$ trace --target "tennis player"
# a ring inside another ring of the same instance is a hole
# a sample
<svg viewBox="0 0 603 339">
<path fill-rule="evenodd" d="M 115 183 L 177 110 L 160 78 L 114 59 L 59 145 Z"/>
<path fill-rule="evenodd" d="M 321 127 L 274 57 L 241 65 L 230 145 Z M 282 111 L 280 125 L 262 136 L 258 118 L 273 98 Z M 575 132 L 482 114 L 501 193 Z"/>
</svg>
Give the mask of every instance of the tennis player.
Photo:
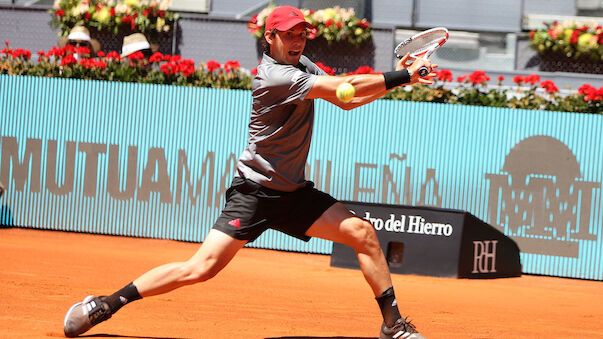
<svg viewBox="0 0 603 339">
<path fill-rule="evenodd" d="M 329 195 L 314 188 L 312 182 L 306 181 L 304 171 L 311 140 L 314 115 L 314 99 L 323 99 L 347 110 L 372 102 L 400 85 L 418 83 L 431 84 L 434 72 L 420 78 L 417 72 L 421 66 L 436 68 L 427 59 L 418 59 L 406 69 L 404 64 L 408 56 L 397 63 L 396 70 L 379 74 L 340 76 L 328 76 L 302 53 L 305 47 L 308 31 L 312 27 L 298 8 L 283 6 L 275 9 L 266 19 L 264 54 L 252 85 L 253 104 L 247 145 L 238 159 L 236 176 L 226 194 L 226 205 L 198 251 L 187 261 L 171 263 L 152 269 L 113 294 L 106 296 L 89 296 L 69 309 L 64 320 L 65 336 L 78 336 L 95 325 L 109 318 L 125 305 L 136 300 L 168 292 L 180 287 L 206 281 L 222 270 L 245 244 L 253 241 L 268 228 L 275 229 L 297 238 L 307 241 L 313 236 L 348 245 L 355 250 L 364 277 L 372 289 L 383 317 L 379 338 L 422 338 L 413 325 L 400 315 L 387 263 L 372 225 L 351 213 L 344 205 Z M 345 80 L 355 87 L 355 98 L 345 103 L 336 98 L 336 88 Z"/>
</svg>

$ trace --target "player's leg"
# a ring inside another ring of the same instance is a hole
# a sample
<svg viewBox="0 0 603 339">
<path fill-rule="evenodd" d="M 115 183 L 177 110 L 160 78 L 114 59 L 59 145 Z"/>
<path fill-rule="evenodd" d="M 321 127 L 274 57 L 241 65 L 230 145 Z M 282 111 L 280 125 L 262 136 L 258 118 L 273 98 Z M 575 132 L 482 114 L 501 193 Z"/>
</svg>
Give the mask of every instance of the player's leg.
<svg viewBox="0 0 603 339">
<path fill-rule="evenodd" d="M 247 242 L 246 240 L 238 240 L 216 229 L 212 229 L 197 252 L 188 261 L 171 263 L 157 267 L 147 272 L 123 288 L 108 296 L 104 297 L 88 296 L 83 302 L 75 304 L 70 308 L 65 317 L 64 324 L 65 335 L 70 337 L 82 334 L 98 323 L 108 319 L 124 305 L 141 298 L 165 293 L 180 287 L 208 280 L 214 276 L 229 263 L 234 256 Z"/>
<path fill-rule="evenodd" d="M 248 241 L 236 239 L 216 229 L 212 229 L 208 234 L 203 244 L 195 254 L 187 262 L 177 262 L 164 265 L 151 270 L 136 279 L 133 283 L 136 287 L 141 297 L 146 297 L 165 293 L 183 286 L 205 281 L 213 277 L 228 264 L 234 256 Z"/>
<path fill-rule="evenodd" d="M 362 273 L 372 289 L 381 310 L 384 321 L 379 338 L 410 338 L 415 339 L 424 338 L 416 331 L 415 327 L 400 316 L 393 288 L 389 268 L 378 240 L 375 230 L 369 222 L 354 215 L 343 204 L 338 202 L 325 211 L 312 225 L 306 232 L 308 236 L 321 238 L 344 244 L 353 248 L 356 253 Z"/>
</svg>

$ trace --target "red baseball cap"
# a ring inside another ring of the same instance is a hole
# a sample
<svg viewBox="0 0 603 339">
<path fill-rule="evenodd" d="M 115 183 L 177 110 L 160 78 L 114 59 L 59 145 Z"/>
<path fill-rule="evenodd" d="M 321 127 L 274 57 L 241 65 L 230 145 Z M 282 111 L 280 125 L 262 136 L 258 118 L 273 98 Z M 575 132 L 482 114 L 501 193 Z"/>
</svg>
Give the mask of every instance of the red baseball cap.
<svg viewBox="0 0 603 339">
<path fill-rule="evenodd" d="M 303 14 L 300 9 L 290 6 L 281 6 L 274 9 L 269 15 L 266 20 L 265 31 L 271 31 L 274 29 L 281 31 L 285 31 L 300 23 L 305 23 L 307 28 L 312 28 L 313 26 L 305 20 L 305 16 Z"/>
</svg>

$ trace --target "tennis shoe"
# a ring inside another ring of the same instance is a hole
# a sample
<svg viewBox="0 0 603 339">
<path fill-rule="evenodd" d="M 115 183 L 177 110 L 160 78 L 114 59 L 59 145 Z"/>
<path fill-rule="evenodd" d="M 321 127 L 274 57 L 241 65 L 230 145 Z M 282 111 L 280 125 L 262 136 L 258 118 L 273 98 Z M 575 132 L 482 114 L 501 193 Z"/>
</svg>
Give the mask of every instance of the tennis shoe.
<svg viewBox="0 0 603 339">
<path fill-rule="evenodd" d="M 112 316 L 110 309 L 107 303 L 101 300 L 101 298 L 94 296 L 88 296 L 82 301 L 71 306 L 64 319 L 64 332 L 66 337 L 75 337 L 80 335 L 99 323 L 108 319 Z"/>
<path fill-rule="evenodd" d="M 399 318 L 394 324 L 391 328 L 387 327 L 385 323 L 382 324 L 379 339 L 427 339 L 419 333 L 411 322 L 405 318 Z"/>
</svg>

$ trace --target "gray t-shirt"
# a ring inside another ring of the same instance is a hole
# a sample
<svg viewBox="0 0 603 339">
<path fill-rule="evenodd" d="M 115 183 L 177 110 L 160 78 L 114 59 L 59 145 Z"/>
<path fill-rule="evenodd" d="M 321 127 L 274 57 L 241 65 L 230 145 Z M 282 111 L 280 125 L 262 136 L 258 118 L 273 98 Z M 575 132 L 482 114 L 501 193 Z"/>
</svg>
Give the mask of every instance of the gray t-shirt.
<svg viewBox="0 0 603 339">
<path fill-rule="evenodd" d="M 249 179 L 266 187 L 282 191 L 293 191 L 305 185 L 305 167 L 311 140 L 314 116 L 314 100 L 305 98 L 312 87 L 318 75 L 326 75 L 323 71 L 306 57 L 302 56 L 297 66 L 280 64 L 265 53 L 260 64 L 257 68 L 257 74 L 252 83 L 252 91 L 253 103 L 249 128 L 248 145 L 239 158 L 237 165 L 237 176 Z"/>
</svg>

